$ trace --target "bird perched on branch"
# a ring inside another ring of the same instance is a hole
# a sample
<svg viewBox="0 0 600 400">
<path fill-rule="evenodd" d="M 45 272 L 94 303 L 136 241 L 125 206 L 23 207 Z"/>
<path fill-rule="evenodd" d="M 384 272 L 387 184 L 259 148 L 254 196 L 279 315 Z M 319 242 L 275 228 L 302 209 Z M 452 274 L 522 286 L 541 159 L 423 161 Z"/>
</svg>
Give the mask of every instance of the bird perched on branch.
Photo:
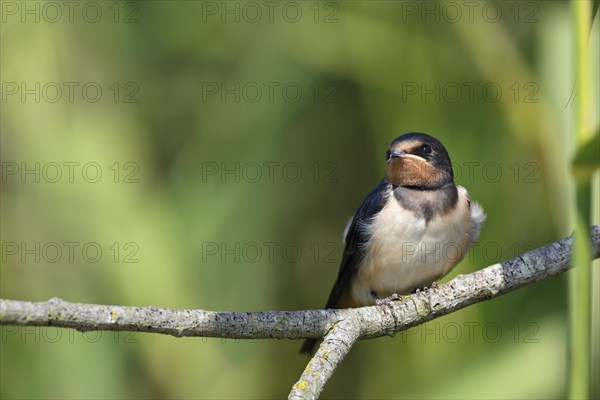
<svg viewBox="0 0 600 400">
<path fill-rule="evenodd" d="M 344 235 L 345 247 L 337 279 L 330 294 L 325 308 L 345 308 L 366 306 L 380 303 L 390 296 L 397 294 L 407 294 L 431 284 L 445 275 L 461 261 L 478 237 L 485 218 L 483 210 L 478 204 L 470 201 L 468 193 L 464 187 L 455 185 L 450 158 L 442 143 L 432 136 L 422 133 L 408 133 L 394 139 L 389 146 L 386 157 L 385 177 L 365 198 L 347 227 Z M 307 339 L 301 349 L 302 353 L 312 353 L 317 339 Z"/>
</svg>

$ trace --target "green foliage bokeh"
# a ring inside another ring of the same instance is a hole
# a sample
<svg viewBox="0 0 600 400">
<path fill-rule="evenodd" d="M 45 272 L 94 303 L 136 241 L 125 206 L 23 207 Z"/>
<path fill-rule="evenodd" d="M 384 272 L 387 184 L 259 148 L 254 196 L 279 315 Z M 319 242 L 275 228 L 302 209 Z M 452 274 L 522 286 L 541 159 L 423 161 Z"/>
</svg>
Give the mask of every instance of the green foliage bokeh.
<svg viewBox="0 0 600 400">
<path fill-rule="evenodd" d="M 569 135 L 572 102 L 571 27 L 568 4 L 561 2 L 491 3 L 477 2 L 471 18 L 465 3 L 453 2 L 462 13 L 459 19 L 445 2 L 292 2 L 294 9 L 282 14 L 288 3 L 276 2 L 272 17 L 263 2 L 254 2 L 262 17 L 242 2 L 157 1 L 133 3 L 96 2 L 103 16 L 93 23 L 82 17 L 83 4 L 54 23 L 46 2 L 1 2 L 1 158 L 2 164 L 0 289 L 2 298 L 41 301 L 54 297 L 76 302 L 240 311 L 321 308 L 337 273 L 343 227 L 367 192 L 382 178 L 385 147 L 395 136 L 412 131 L 430 132 L 445 144 L 455 165 L 456 179 L 489 214 L 477 247 L 446 279 L 496 263 L 569 234 L 569 163 L 574 145 Z M 330 398 L 554 398 L 566 395 L 566 280 L 564 276 L 539 283 L 487 303 L 478 304 L 395 337 L 360 342 L 332 378 L 323 396 Z M 147 334 L 79 333 L 66 330 L 1 327 L 0 398 L 280 398 L 288 392 L 308 360 L 297 353 L 300 342 L 174 338 Z M 97 262 L 81 250 L 102 249 Z M 100 100 L 90 101 L 96 86 L 103 90 Z M 41 16 L 21 15 L 26 4 Z M 76 82 L 71 102 L 65 82 Z M 64 243 L 76 243 L 72 261 Z M 62 88 L 62 98 L 53 102 L 56 85 Z M 63 176 L 53 183 L 57 164 Z"/>
</svg>

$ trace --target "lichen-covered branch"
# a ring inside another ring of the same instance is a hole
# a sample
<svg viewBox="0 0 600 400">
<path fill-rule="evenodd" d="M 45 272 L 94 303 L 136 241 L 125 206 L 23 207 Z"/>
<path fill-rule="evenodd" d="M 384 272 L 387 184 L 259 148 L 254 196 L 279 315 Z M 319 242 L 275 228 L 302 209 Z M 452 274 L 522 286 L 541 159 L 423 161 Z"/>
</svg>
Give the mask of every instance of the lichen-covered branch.
<svg viewBox="0 0 600 400">
<path fill-rule="evenodd" d="M 55 326 L 75 329 L 80 331 L 103 330 L 150 332 L 178 336 L 194 336 L 253 339 L 279 338 L 284 339 L 325 338 L 323 343 L 292 390 L 290 398 L 316 398 L 335 369 L 356 340 L 391 335 L 475 303 L 490 299 L 532 283 L 564 272 L 569 269 L 572 239 L 568 238 L 539 248 L 512 259 L 466 275 L 460 275 L 447 283 L 425 291 L 411 295 L 385 305 L 342 310 L 269 311 L 265 312 L 220 312 L 200 310 L 184 310 L 153 307 L 138 307 L 71 303 L 55 298 L 45 302 L 32 302 L 0 299 L 0 325 Z M 593 226 L 591 232 L 593 258 L 600 257 L 600 226 Z"/>
<path fill-rule="evenodd" d="M 359 338 L 361 330 L 357 320 L 351 317 L 347 318 L 341 314 L 339 322 L 335 323 L 325 337 L 322 343 L 315 354 L 311 359 L 302 374 L 300 378 L 293 387 L 288 399 L 295 399 L 316 398 L 320 393 L 331 376 L 350 350 L 352 346 Z M 346 311 L 340 311 L 340 314 Z"/>
</svg>

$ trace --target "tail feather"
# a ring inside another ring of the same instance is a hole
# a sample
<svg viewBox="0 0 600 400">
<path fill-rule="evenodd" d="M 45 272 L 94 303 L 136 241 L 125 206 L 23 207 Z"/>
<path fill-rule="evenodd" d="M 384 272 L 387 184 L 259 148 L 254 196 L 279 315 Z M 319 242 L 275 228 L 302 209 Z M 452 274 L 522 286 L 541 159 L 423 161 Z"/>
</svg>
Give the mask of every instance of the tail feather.
<svg viewBox="0 0 600 400">
<path fill-rule="evenodd" d="M 303 344 L 300 350 L 300 354 L 305 354 L 312 355 L 313 353 L 318 340 L 316 339 L 306 339 Z"/>
<path fill-rule="evenodd" d="M 343 289 L 346 285 L 345 282 L 340 283 L 339 279 L 334 285 L 326 304 L 325 309 L 331 309 L 352 307 L 356 307 L 359 305 L 353 305 L 348 301 L 347 296 L 347 292 Z M 300 354 L 305 354 L 312 355 L 319 340 L 320 339 L 306 339 L 303 344 L 300 350 Z"/>
</svg>

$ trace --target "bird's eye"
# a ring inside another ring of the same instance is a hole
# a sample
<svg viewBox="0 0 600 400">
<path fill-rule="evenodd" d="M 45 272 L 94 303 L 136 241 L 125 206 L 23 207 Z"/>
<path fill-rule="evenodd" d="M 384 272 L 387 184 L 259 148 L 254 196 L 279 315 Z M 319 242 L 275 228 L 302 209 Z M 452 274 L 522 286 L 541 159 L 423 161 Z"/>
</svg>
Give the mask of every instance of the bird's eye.
<svg viewBox="0 0 600 400">
<path fill-rule="evenodd" d="M 428 154 L 432 152 L 432 148 L 430 146 L 425 144 L 420 147 L 420 149 L 423 153 L 427 153 Z"/>
</svg>

